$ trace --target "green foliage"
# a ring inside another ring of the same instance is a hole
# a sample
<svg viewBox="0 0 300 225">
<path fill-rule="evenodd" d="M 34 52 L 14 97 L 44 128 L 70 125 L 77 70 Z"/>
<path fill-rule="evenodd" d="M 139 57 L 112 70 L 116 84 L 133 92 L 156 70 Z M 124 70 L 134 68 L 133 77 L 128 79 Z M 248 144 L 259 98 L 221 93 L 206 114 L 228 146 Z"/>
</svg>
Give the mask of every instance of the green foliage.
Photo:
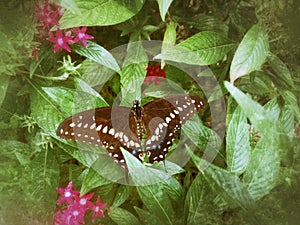
<svg viewBox="0 0 300 225">
<path fill-rule="evenodd" d="M 210 31 L 204 31 L 206 32 L 201 32 L 189 38 L 177 45 L 156 56 L 157 59 L 168 60 L 190 64 L 201 65 L 208 65 L 213 64 L 217 62 L 223 58 L 229 50 L 230 51 L 235 45 L 227 38 L 225 38 L 218 34 Z"/>
<path fill-rule="evenodd" d="M 226 151 L 227 155 L 226 160 L 227 160 L 228 170 L 233 173 L 239 174 L 243 173 L 246 169 L 248 165 L 250 148 L 249 136 L 250 136 L 246 117 L 240 107 L 237 107 L 233 114 L 231 119 L 228 125 L 227 131 L 226 142 Z"/>
<path fill-rule="evenodd" d="M 82 0 L 74 0 L 73 2 L 76 10 L 68 9 L 60 21 L 61 27 L 64 28 L 84 26 L 103 26 L 116 24 L 120 23 L 129 19 L 133 16 L 140 10 L 143 5 L 144 1 L 134 0 L 136 1 L 130 1 L 126 0 L 120 1 L 112 0 L 114 1 L 102 0 L 92 0 L 88 1 Z"/>
<path fill-rule="evenodd" d="M 85 224 L 253 224 L 284 224 L 283 217 L 296 222 L 297 206 L 293 199 L 299 196 L 299 123 L 300 119 L 299 98 L 299 68 L 290 66 L 287 54 L 279 54 L 273 43 L 278 41 L 267 38 L 273 36 L 272 21 L 265 17 L 254 17 L 263 14 L 260 10 L 269 4 L 274 11 L 274 3 L 268 2 L 259 8 L 260 1 L 190 1 L 184 2 L 168 0 L 146 1 L 64 0 L 60 3 L 66 10 L 59 22 L 60 29 L 88 26 L 95 38 L 88 41 L 86 47 L 78 43 L 71 45 L 71 53 L 59 52 L 56 56 L 46 39 L 41 42 L 38 61 L 29 56 L 33 48 L 37 46 L 35 23 L 27 16 L 34 6 L 30 1 L 14 1 L 10 3 L 1 3 L 1 21 L 8 20 L 0 26 L 0 111 L 0 167 L 0 198 L 3 205 L 0 209 L 0 224 L 16 224 L 16 218 L 23 224 L 52 224 L 53 215 L 56 211 L 57 187 L 62 187 L 71 180 L 82 195 L 92 192 L 101 196 L 101 202 L 106 202 L 105 216 L 93 223 L 87 219 Z M 65 118 L 79 112 L 115 104 L 131 106 L 133 100 L 138 99 L 144 104 L 150 100 L 180 92 L 195 94 L 204 97 L 206 108 L 183 125 L 180 136 L 169 150 L 165 163 L 142 163 L 127 151 L 121 149 L 129 170 L 129 181 L 125 178 L 123 169 L 109 159 L 104 148 L 62 139 L 56 135 L 56 129 Z M 160 84 L 146 84 L 147 67 L 158 61 L 165 71 L 167 80 Z M 163 40 L 148 46 L 149 40 Z M 222 121 L 222 113 L 226 114 L 226 121 Z M 285 199 L 282 193 L 288 194 L 289 200 Z M 279 0 L 282 11 L 284 1 Z M 221 99 L 221 105 L 215 104 Z"/>
<path fill-rule="evenodd" d="M 237 79 L 252 72 L 260 69 L 262 65 L 265 61 L 269 50 L 269 45 L 268 41 L 267 34 L 263 26 L 258 24 L 252 27 L 247 33 L 241 42 L 233 58 L 230 69 L 230 82 L 233 83 Z"/>
</svg>

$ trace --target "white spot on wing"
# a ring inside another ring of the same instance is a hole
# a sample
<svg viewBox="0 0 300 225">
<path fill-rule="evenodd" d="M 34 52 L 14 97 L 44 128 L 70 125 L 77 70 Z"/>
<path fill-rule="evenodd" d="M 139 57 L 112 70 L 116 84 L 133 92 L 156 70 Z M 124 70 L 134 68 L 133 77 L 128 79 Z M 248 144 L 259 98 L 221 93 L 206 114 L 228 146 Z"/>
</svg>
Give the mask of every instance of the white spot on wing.
<svg viewBox="0 0 300 225">
<path fill-rule="evenodd" d="M 76 124 L 73 122 L 68 126 L 73 127 L 75 127 Z"/>
<path fill-rule="evenodd" d="M 109 134 L 114 135 L 115 131 L 114 128 L 112 128 L 109 130 Z"/>
<path fill-rule="evenodd" d="M 93 123 L 90 127 L 91 130 L 95 129 L 96 125 L 96 123 Z"/>
<path fill-rule="evenodd" d="M 135 144 L 133 140 L 129 140 L 131 141 L 129 142 L 131 146 L 134 146 Z"/>
<path fill-rule="evenodd" d="M 128 142 L 129 139 L 128 138 L 125 134 L 124 137 L 123 137 L 125 142 Z"/>
<path fill-rule="evenodd" d="M 165 120 L 167 124 L 168 123 L 171 121 L 171 118 L 168 117 L 167 116 Z"/>
<path fill-rule="evenodd" d="M 109 127 L 105 126 L 102 131 L 103 133 L 107 133 L 108 129 L 108 128 Z"/>
<path fill-rule="evenodd" d="M 102 127 L 102 124 L 101 124 L 97 126 L 96 131 L 100 131 Z"/>
</svg>

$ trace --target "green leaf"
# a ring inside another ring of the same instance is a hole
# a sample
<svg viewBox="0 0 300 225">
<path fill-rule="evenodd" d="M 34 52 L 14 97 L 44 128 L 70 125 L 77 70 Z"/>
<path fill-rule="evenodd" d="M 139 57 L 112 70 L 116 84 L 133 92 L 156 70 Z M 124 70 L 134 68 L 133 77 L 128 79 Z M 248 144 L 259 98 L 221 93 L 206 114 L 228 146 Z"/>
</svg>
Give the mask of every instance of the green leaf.
<svg viewBox="0 0 300 225">
<path fill-rule="evenodd" d="M 171 20 L 169 24 L 167 24 L 166 31 L 165 31 L 162 45 L 162 49 L 161 51 L 163 52 L 170 48 L 174 46 L 176 42 L 176 26 L 174 22 L 172 21 Z"/>
<path fill-rule="evenodd" d="M 279 147 L 279 140 L 278 136 L 271 135 L 268 137 L 264 137 L 256 144 L 255 148 L 251 154 L 250 161 L 246 171 L 244 175 L 244 182 L 248 183 L 248 190 L 254 200 L 257 200 L 268 194 L 271 189 L 276 185 L 279 173 L 280 166 Z"/>
<path fill-rule="evenodd" d="M 235 54 L 231 64 L 230 73 L 230 83 L 234 83 L 235 80 L 256 70 L 260 70 L 261 66 L 265 61 L 269 50 L 269 46 L 267 34 L 263 26 L 259 24 L 256 24 L 248 31 L 239 46 Z"/>
<path fill-rule="evenodd" d="M 148 211 L 144 210 L 134 206 L 134 208 L 142 221 L 143 221 L 143 224 L 152 225 L 165 225 L 165 222 L 160 220 L 159 218 L 152 213 Z"/>
<path fill-rule="evenodd" d="M 132 186 L 122 185 L 118 188 L 118 190 L 114 199 L 112 206 L 115 208 L 120 206 L 121 205 L 127 200 L 131 193 L 133 189 Z"/>
<path fill-rule="evenodd" d="M 76 14 L 74 13 L 80 14 L 80 11 L 77 6 L 75 2 L 75 0 L 61 0 L 61 1 L 60 5 L 64 8 L 72 13 Z"/>
<path fill-rule="evenodd" d="M 246 117 L 240 107 L 237 107 L 235 111 L 232 116 L 231 121 L 230 121 L 227 129 L 226 144 L 226 160 L 228 167 L 227 169 L 231 172 L 236 174 L 240 174 L 244 172 L 248 164 L 249 158 L 250 145 L 249 138 L 249 128 Z"/>
<path fill-rule="evenodd" d="M 272 120 L 270 113 L 259 104 L 251 99 L 237 88 L 235 87 L 230 83 L 226 81 L 225 81 L 224 85 L 236 101 L 240 106 L 245 114 L 250 120 L 256 129 L 260 132 L 262 136 L 271 136 L 272 134 L 277 132 L 276 123 L 276 121 Z"/>
<path fill-rule="evenodd" d="M 137 188 L 139 195 L 143 202 L 146 208 L 157 217 L 166 224 L 172 224 L 175 222 L 174 219 L 175 215 L 172 206 L 168 197 L 165 193 L 161 185 L 160 184 L 156 184 L 154 185 L 142 186 L 138 186 Z"/>
<path fill-rule="evenodd" d="M 95 90 L 84 81 L 80 79 L 76 78 L 74 79 L 76 83 L 77 91 L 82 91 L 86 93 L 91 95 L 91 96 L 98 98 L 96 99 L 101 101 L 100 106 L 107 106 L 107 104 L 103 97 Z"/>
<path fill-rule="evenodd" d="M 274 89 L 270 84 L 272 81 L 267 74 L 262 71 L 253 71 L 250 76 L 245 76 L 240 78 L 239 81 L 239 88 L 245 92 L 249 93 L 250 94 L 263 96 L 265 95 L 270 96 L 274 95 Z"/>
<path fill-rule="evenodd" d="M 40 215 L 44 222 L 43 224 L 46 224 L 53 219 L 53 215 L 56 203 L 57 195 L 56 189 L 58 186 L 59 179 L 57 179 L 59 176 L 59 166 L 56 160 L 55 151 L 51 150 L 44 151 L 39 154 L 32 160 L 30 164 L 25 167 L 20 183 L 22 187 L 24 195 L 23 197 L 27 204 L 30 212 L 34 211 L 36 215 Z"/>
<path fill-rule="evenodd" d="M 283 63 L 280 58 L 279 58 L 275 55 L 273 53 L 269 52 L 269 53 L 267 56 L 268 63 L 269 63 L 274 71 L 275 71 L 276 75 L 275 79 L 280 82 L 284 82 L 285 84 L 291 88 L 294 88 L 294 83 L 290 72 L 286 65 L 286 64 Z"/>
<path fill-rule="evenodd" d="M 144 81 L 147 72 L 145 68 L 148 64 L 148 59 L 144 48 L 141 42 L 132 42 L 134 43 L 129 43 L 126 57 L 124 61 L 123 67 L 121 73 L 120 71 L 121 76 L 120 80 L 122 87 L 121 92 L 122 90 L 122 104 L 131 105 L 133 100 L 141 100 L 141 87 Z"/>
<path fill-rule="evenodd" d="M 211 215 L 214 210 L 214 206 L 215 207 L 212 203 L 213 197 L 212 199 L 213 193 L 207 181 L 204 178 L 202 174 L 198 174 L 192 184 L 187 193 L 185 201 L 184 210 L 186 224 L 193 225 L 203 224 L 207 224 L 212 215 Z"/>
<path fill-rule="evenodd" d="M 32 154 L 33 150 L 29 148 L 30 147 L 26 144 L 25 143 L 13 140 L 0 140 L 0 149 L 2 149 L 0 153 L 0 162 L 3 162 L 7 160 L 9 161 L 11 160 L 15 160 L 20 164 L 24 166 L 25 165 L 29 163 L 30 163 L 30 155 Z M 23 158 L 20 162 L 18 155 L 19 154 L 23 154 Z"/>
<path fill-rule="evenodd" d="M 184 23 L 189 25 L 193 27 L 193 29 L 196 29 L 200 31 L 213 31 L 222 35 L 227 36 L 229 28 L 228 29 L 228 24 L 223 22 L 220 18 L 217 18 L 215 14 L 211 14 L 209 15 L 206 13 L 199 13 L 194 16 L 182 17 L 172 16 L 173 19 L 180 24 Z"/>
<path fill-rule="evenodd" d="M 82 164 L 87 167 L 89 167 L 93 165 L 93 164 L 98 158 L 101 153 L 101 151 L 99 154 L 99 146 L 98 148 L 95 146 L 84 143 L 76 142 L 72 141 L 68 141 L 64 139 L 60 139 L 60 141 L 56 141 L 56 144 L 62 149 L 76 159 Z M 104 151 L 103 149 L 103 153 L 105 153 Z"/>
<path fill-rule="evenodd" d="M 294 115 L 293 115 L 291 110 L 286 107 L 282 110 L 280 117 L 279 118 L 280 123 L 282 127 L 285 132 L 285 133 L 289 138 L 293 138 L 295 133 L 295 126 Z"/>
<path fill-rule="evenodd" d="M 184 190 L 180 183 L 173 177 L 170 177 L 167 181 L 161 184 L 163 186 L 164 190 L 168 195 L 170 198 L 176 202 L 177 206 L 182 206 L 184 202 Z"/>
<path fill-rule="evenodd" d="M 72 45 L 72 50 L 76 52 L 76 53 L 85 57 L 101 65 L 105 66 L 113 71 L 114 71 L 118 72 L 120 69 L 118 64 L 115 59 L 111 54 L 111 53 L 101 46 L 93 42 L 89 41 L 87 41 L 88 44 L 85 48 L 83 45 L 79 44 Z"/>
<path fill-rule="evenodd" d="M 115 71 L 114 71 L 109 68 L 94 61 L 87 59 L 82 62 L 80 67 L 79 70 L 80 74 L 82 74 L 81 79 L 87 84 L 92 87 L 101 87 L 111 78 L 115 75 Z"/>
<path fill-rule="evenodd" d="M 225 81 L 225 86 L 243 110 L 247 116 L 254 125 L 255 129 L 259 131 L 262 139 L 258 142 L 250 156 L 250 160 L 247 168 L 245 172 L 245 182 L 248 183 L 248 190 L 252 197 L 252 198 L 256 200 L 262 197 L 270 191 L 275 185 L 280 166 L 280 158 L 278 152 L 280 148 L 279 143 L 279 137 L 280 129 L 276 120 L 274 121 L 270 112 L 254 101 L 247 96 L 231 84 Z"/>
<path fill-rule="evenodd" d="M 146 166 L 139 161 L 139 160 L 126 150 L 121 149 L 122 153 L 124 156 L 128 169 L 130 177 L 130 181 L 135 185 L 149 185 L 154 183 L 163 182 L 167 182 L 170 177 L 174 174 L 181 172 L 182 168 L 177 165 L 173 163 L 166 160 L 165 163 L 165 167 L 162 163 L 158 163 L 150 166 Z"/>
<path fill-rule="evenodd" d="M 297 119 L 299 123 L 300 120 L 300 108 L 298 104 L 297 98 L 294 94 L 293 92 L 289 91 L 285 91 L 281 93 L 281 94 L 287 106 L 292 112 Z"/>
<path fill-rule="evenodd" d="M 264 105 L 264 109 L 269 112 L 270 119 L 275 120 L 273 121 L 277 121 L 279 117 L 280 111 L 279 104 L 278 106 L 277 99 L 275 98 L 271 100 Z"/>
<path fill-rule="evenodd" d="M 39 126 L 40 127 L 50 135 L 53 137 L 57 137 L 56 134 L 56 130 L 59 124 L 63 119 L 62 113 L 57 106 L 53 103 L 52 102 L 49 97 L 38 85 L 32 84 L 33 88 L 30 93 L 31 103 L 31 115 L 35 120 Z"/>
<path fill-rule="evenodd" d="M 99 151 L 99 146 L 98 148 L 98 154 L 96 154 L 96 159 L 91 167 L 101 176 L 112 182 L 117 183 L 115 182 L 126 184 L 128 184 L 126 180 L 125 181 L 125 176 L 126 172 L 124 168 L 120 167 L 117 163 L 113 162 L 106 152 L 104 148 L 103 149 L 102 147 L 103 151 Z"/>
<path fill-rule="evenodd" d="M 253 204 L 253 200 L 247 189 L 247 185 L 241 182 L 237 176 L 223 169 L 213 165 L 195 155 L 192 155 L 192 159 L 199 171 L 203 171 L 204 177 L 214 190 L 221 195 L 222 198 L 226 200 L 232 207 L 238 206 L 247 208 Z"/>
<path fill-rule="evenodd" d="M 42 87 L 42 90 L 47 94 L 50 99 L 56 103 L 61 110 L 63 112 L 70 116 L 73 114 L 84 111 L 90 109 L 106 106 L 107 106 L 107 104 L 99 94 L 93 93 L 89 86 L 86 85 L 82 83 L 80 84 L 81 86 L 76 90 L 67 88 L 59 87 Z M 82 89 L 86 89 L 83 92 Z M 88 87 L 89 89 L 86 88 Z"/>
<path fill-rule="evenodd" d="M 113 208 L 110 213 L 109 216 L 116 224 L 121 225 L 126 225 L 130 224 L 135 225 L 140 225 L 140 222 L 133 214 L 126 210 L 121 208 Z"/>
<path fill-rule="evenodd" d="M 200 148 L 206 150 L 204 156 L 207 154 L 217 154 L 217 149 L 219 149 L 221 145 L 221 140 L 217 133 L 216 133 L 211 129 L 205 126 L 197 121 L 195 121 L 191 119 L 185 123 L 182 128 L 182 129 L 189 139 L 196 145 Z"/>
<path fill-rule="evenodd" d="M 1 106 L 4 99 L 6 95 L 7 88 L 9 84 L 10 77 L 6 75 L 0 75 L 0 82 L 1 80 L 0 87 L 0 106 Z"/>
<path fill-rule="evenodd" d="M 228 39 L 221 36 L 217 33 L 209 31 L 205 31 L 196 34 L 177 45 L 169 49 L 154 57 L 155 59 L 159 59 L 185 63 L 195 65 L 208 65 L 213 64 L 225 57 L 226 53 L 232 49 L 236 45 L 232 41 Z"/>
<path fill-rule="evenodd" d="M 121 1 L 117 0 L 91 0 L 87 1 L 83 0 L 74 0 L 72 10 L 67 10 L 62 17 L 59 22 L 61 28 L 65 29 L 66 28 L 86 26 L 104 26 L 111 25 L 123 22 L 134 16 L 142 7 L 144 3 L 144 0 L 132 0 L 134 1 L 126 0 Z"/>
<path fill-rule="evenodd" d="M 173 0 L 157 0 L 159 7 L 160 15 L 163 21 L 165 21 L 165 16 Z"/>
<path fill-rule="evenodd" d="M 111 183 L 112 182 L 108 180 L 100 175 L 92 168 L 88 168 L 84 177 L 83 184 L 82 182 L 81 192 L 80 190 L 81 195 L 83 195 L 89 192 L 93 189 L 100 186 L 106 185 Z"/>
</svg>

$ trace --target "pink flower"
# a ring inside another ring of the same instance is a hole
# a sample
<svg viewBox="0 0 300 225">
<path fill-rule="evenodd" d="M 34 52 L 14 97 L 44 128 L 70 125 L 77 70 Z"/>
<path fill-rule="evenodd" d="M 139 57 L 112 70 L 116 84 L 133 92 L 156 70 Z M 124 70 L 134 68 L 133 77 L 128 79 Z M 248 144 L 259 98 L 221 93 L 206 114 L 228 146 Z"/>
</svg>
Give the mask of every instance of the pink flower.
<svg viewBox="0 0 300 225">
<path fill-rule="evenodd" d="M 87 43 L 86 42 L 87 39 L 93 39 L 94 37 L 90 35 L 85 33 L 87 29 L 87 27 L 83 27 L 80 29 L 76 27 L 73 28 L 76 34 L 77 35 L 73 41 L 74 41 L 74 43 L 81 41 L 84 46 L 86 47 Z"/>
<path fill-rule="evenodd" d="M 162 80 L 166 79 L 166 74 L 164 70 L 162 68 L 161 70 L 160 64 L 156 64 L 154 65 L 150 65 L 146 68 L 147 72 L 146 77 L 144 83 L 146 84 L 155 83 L 155 85 L 158 85 L 162 83 Z"/>
<path fill-rule="evenodd" d="M 92 221 L 95 221 L 96 217 L 98 216 L 103 218 L 104 216 L 103 210 L 102 209 L 108 204 L 106 203 L 100 203 L 100 197 L 98 196 L 96 204 L 94 205 L 92 209 L 94 212 Z"/>
<path fill-rule="evenodd" d="M 36 5 L 37 9 L 35 10 L 36 18 L 38 18 L 42 23 L 44 28 L 46 28 L 50 26 L 51 25 L 59 25 L 58 20 L 60 16 L 60 6 L 54 3 L 49 3 L 49 1 L 45 1 L 45 3 L 46 4 L 42 5 L 38 3 Z"/>
<path fill-rule="evenodd" d="M 71 52 L 70 47 L 69 48 L 68 43 L 71 43 L 72 45 L 72 40 L 73 36 L 70 35 L 70 32 L 66 32 L 65 35 L 66 36 L 63 36 L 62 31 L 58 28 L 56 31 L 56 37 L 50 37 L 46 39 L 48 40 L 55 43 L 54 52 L 55 53 L 61 48 L 65 49 L 66 51 Z"/>
<path fill-rule="evenodd" d="M 75 205 L 70 205 L 70 206 L 66 211 L 65 209 L 65 214 L 69 215 L 68 216 L 68 222 L 70 223 L 66 223 L 64 224 L 68 224 L 77 225 L 86 223 L 84 221 L 84 219 L 85 211 L 83 210 L 79 204 L 73 204 Z"/>
<path fill-rule="evenodd" d="M 76 197 L 81 192 L 74 190 L 73 192 L 72 187 L 72 181 L 70 182 L 69 183 L 65 189 L 61 188 L 59 188 L 57 189 L 58 193 L 60 193 L 61 194 L 57 202 L 59 204 L 61 204 L 66 201 L 69 203 L 67 204 L 73 205 L 73 197 Z"/>
<path fill-rule="evenodd" d="M 65 212 L 67 211 L 58 211 L 54 214 L 53 225 L 61 225 L 70 224 L 68 223 L 70 216 Z"/>
<path fill-rule="evenodd" d="M 74 206 L 75 204 L 79 205 L 85 212 L 88 209 L 92 209 L 94 207 L 94 203 L 89 200 L 93 197 L 94 193 L 92 191 L 92 193 L 79 197 L 80 196 L 75 196 L 75 202 Z"/>
</svg>

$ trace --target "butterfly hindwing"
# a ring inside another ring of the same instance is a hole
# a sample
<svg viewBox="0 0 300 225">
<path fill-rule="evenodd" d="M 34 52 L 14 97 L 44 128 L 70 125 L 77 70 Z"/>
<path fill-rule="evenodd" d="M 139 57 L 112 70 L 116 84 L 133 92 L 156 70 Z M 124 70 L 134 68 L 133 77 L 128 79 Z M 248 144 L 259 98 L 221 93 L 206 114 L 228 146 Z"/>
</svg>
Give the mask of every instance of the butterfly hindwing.
<svg viewBox="0 0 300 225">
<path fill-rule="evenodd" d="M 203 108 L 204 104 L 201 98 L 195 95 L 175 95 L 173 96 L 167 97 L 151 101 L 144 106 L 143 109 L 144 122 L 146 131 L 146 136 L 145 149 L 149 158 L 149 161 L 152 163 L 156 161 L 164 161 L 169 148 L 171 147 L 175 138 L 175 132 L 180 129 L 183 124 L 194 115 L 199 112 L 199 110 Z"/>
</svg>

